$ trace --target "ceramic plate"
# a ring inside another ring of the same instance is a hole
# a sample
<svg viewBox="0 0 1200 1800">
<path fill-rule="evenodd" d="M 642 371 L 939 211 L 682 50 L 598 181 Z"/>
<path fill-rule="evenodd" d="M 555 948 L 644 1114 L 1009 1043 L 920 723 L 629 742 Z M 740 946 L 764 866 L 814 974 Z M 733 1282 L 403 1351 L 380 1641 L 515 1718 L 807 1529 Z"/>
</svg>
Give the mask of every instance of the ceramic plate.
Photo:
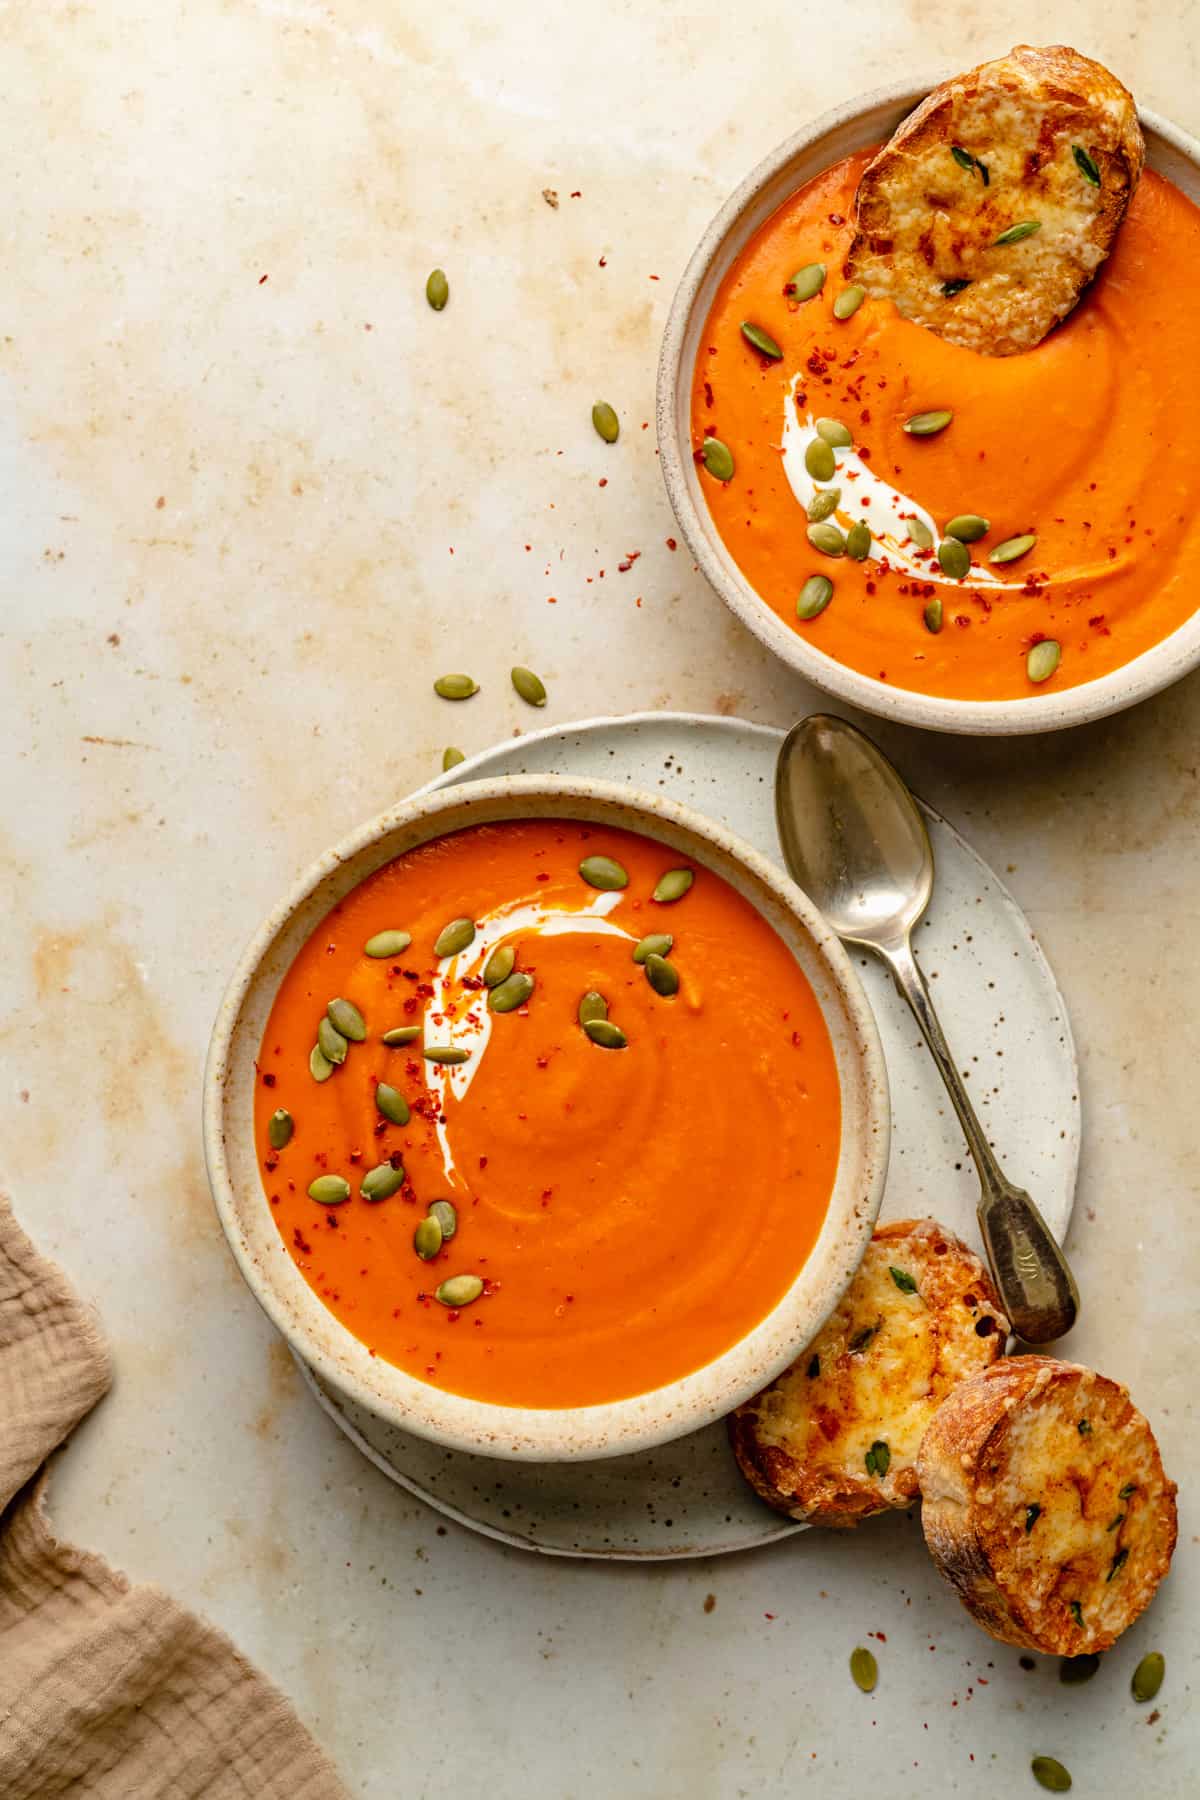
<svg viewBox="0 0 1200 1800">
<path fill-rule="evenodd" d="M 300 1365 L 322 1407 L 381 1470 L 451 1518 L 518 1547 L 565 1556 L 650 1560 L 717 1555 L 767 1544 L 805 1528 L 771 1513 L 741 1482 L 719 1424 L 653 1452 L 589 1463 L 523 1465 L 451 1451 L 389 1427 L 324 1384 Z M 1012 1179 L 1033 1194 L 1060 1240 L 1070 1220 L 1079 1150 L 1079 1100 L 1074 1047 L 1062 997 L 1027 921 L 1000 881 L 943 819 L 925 808 L 938 869 L 934 902 L 916 936 L 917 950 L 982 1120 Z M 737 720 L 660 713 L 590 721 L 531 734 L 482 753 L 429 785 L 432 789 L 468 779 L 523 773 L 588 776 L 659 790 L 724 823 L 776 862 L 782 861 L 773 816 L 774 761 L 783 732 Z M 864 957 L 860 969 L 877 1018 L 889 1069 L 894 1113 L 892 1155 L 881 1217 L 933 1216 L 979 1248 L 974 1216 L 977 1184 L 956 1122 L 915 1024 L 882 969 Z"/>
</svg>

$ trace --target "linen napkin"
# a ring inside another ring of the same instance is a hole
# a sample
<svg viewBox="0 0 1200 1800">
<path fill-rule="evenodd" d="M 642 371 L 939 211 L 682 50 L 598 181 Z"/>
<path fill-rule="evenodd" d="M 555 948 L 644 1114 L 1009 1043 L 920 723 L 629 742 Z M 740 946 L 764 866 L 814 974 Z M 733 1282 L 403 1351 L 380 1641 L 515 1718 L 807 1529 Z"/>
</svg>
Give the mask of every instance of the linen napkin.
<svg viewBox="0 0 1200 1800">
<path fill-rule="evenodd" d="M 111 1800 L 350 1800 L 346 1790 L 285 1699 L 247 1662 L 224 1635 L 152 1585 L 134 1586 L 97 1556 L 56 1540 L 44 1515 L 45 1461 L 106 1391 L 112 1379 L 108 1350 L 98 1329 L 60 1271 L 36 1252 L 0 1193 L 0 1794 L 7 1800 L 47 1800 L 51 1796 L 91 1796 Z"/>
</svg>

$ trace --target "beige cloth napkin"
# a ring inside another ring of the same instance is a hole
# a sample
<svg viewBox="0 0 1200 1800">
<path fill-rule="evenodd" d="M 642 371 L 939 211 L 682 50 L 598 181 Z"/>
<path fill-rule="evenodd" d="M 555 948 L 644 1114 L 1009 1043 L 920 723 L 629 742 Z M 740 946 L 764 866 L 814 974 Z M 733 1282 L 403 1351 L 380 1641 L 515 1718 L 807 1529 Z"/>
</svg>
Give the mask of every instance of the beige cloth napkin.
<svg viewBox="0 0 1200 1800">
<path fill-rule="evenodd" d="M 86 1795 L 115 1800 L 348 1800 L 348 1793 L 289 1705 L 222 1634 L 152 1586 L 134 1586 L 96 1556 L 60 1542 L 51 1533 L 43 1510 L 44 1462 L 111 1385 L 110 1357 L 98 1329 L 60 1271 L 37 1254 L 0 1194 L 0 1793 L 4 1800 L 33 1800 Z"/>
</svg>

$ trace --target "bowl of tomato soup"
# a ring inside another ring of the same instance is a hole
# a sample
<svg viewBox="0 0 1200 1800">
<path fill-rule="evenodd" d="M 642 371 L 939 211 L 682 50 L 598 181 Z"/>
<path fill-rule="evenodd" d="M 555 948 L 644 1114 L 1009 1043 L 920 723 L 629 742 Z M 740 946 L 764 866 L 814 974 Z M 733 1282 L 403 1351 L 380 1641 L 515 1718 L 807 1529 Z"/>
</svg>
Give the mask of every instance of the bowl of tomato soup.
<svg viewBox="0 0 1200 1800">
<path fill-rule="evenodd" d="M 720 1417 L 780 1370 L 819 1329 L 856 1269 L 879 1206 L 890 1134 L 886 1078 L 873 1018 L 847 957 L 807 899 L 764 859 L 716 825 L 669 802 L 608 785 L 521 777 L 419 797 L 379 817 L 319 861 L 256 934 L 221 1005 L 206 1072 L 205 1153 L 219 1217 L 246 1281 L 286 1340 L 327 1382 L 396 1425 L 465 1450 L 538 1459 L 605 1456 L 664 1442 Z"/>
<path fill-rule="evenodd" d="M 905 87 L 871 95 L 817 119 L 755 169 L 713 221 L 682 278 L 665 335 L 659 371 L 658 432 L 667 492 L 699 567 L 729 607 L 773 652 L 831 694 L 874 713 L 949 732 L 992 734 L 1052 730 L 1103 716 L 1160 690 L 1200 662 L 1200 620 L 1193 571 L 1200 556 L 1200 418 L 1179 380 L 1191 360 L 1192 296 L 1200 269 L 1200 146 L 1173 125 L 1143 112 L 1147 164 L 1109 258 L 1072 313 L 1032 351 L 993 357 L 962 348 L 901 317 L 890 301 L 859 300 L 841 271 L 852 234 L 854 193 L 864 165 L 927 91 Z M 947 525 L 967 519 L 971 528 L 942 565 Z M 815 547 L 809 531 L 831 533 L 832 556 Z M 970 173 L 948 159 L 948 187 Z M 948 425 L 907 428 L 950 413 Z"/>
</svg>

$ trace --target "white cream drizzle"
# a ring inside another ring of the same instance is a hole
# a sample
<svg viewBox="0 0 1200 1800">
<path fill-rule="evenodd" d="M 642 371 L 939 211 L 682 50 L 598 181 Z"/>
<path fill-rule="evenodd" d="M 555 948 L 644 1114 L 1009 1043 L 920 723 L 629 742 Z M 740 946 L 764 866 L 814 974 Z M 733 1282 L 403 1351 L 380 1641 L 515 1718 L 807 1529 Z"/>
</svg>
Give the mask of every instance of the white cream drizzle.
<svg viewBox="0 0 1200 1800">
<path fill-rule="evenodd" d="M 799 373 L 792 377 L 785 402 L 782 446 L 784 470 L 795 498 L 806 511 L 817 492 L 834 485 L 841 486 L 841 500 L 834 516 L 843 529 L 863 518 L 872 529 L 871 559 L 886 560 L 890 568 L 926 582 L 960 588 L 965 584 L 944 574 L 933 551 L 922 552 L 907 536 L 904 519 L 915 517 L 924 523 L 936 545 L 941 539 L 934 517 L 915 501 L 878 477 L 853 448 L 835 448 L 835 474 L 831 482 L 817 483 L 804 465 L 807 446 L 819 436 L 811 412 L 802 423 L 794 400 L 801 377 Z M 966 586 L 1001 585 L 999 578 L 985 567 L 973 565 Z"/>
</svg>

